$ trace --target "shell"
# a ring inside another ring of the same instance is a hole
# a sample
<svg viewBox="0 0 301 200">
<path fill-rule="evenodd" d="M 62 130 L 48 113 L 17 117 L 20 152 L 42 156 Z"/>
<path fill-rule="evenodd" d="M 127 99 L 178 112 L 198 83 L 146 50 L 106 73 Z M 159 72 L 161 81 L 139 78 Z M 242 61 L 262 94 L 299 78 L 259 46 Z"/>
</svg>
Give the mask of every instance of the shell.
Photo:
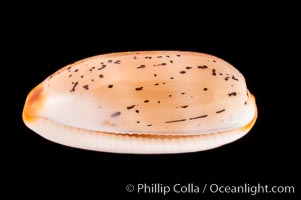
<svg viewBox="0 0 301 200">
<path fill-rule="evenodd" d="M 23 120 L 28 127 L 44 137 L 58 143 L 79 148 L 108 152 L 129 153 L 174 153 L 200 151 L 220 146 L 238 139 L 248 132 L 255 122 L 257 115 L 257 110 L 254 97 L 249 93 L 243 75 L 230 64 L 219 58 L 206 54 L 192 52 L 170 51 L 143 51 L 106 54 L 88 58 L 66 66 L 50 76 L 29 93 L 23 111 Z"/>
</svg>

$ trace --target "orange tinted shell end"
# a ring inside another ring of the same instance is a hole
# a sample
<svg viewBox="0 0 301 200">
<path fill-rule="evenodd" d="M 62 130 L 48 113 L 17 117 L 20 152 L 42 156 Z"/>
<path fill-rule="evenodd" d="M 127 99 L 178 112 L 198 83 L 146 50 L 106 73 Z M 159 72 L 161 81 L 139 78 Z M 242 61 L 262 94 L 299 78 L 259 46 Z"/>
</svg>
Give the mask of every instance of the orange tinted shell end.
<svg viewBox="0 0 301 200">
<path fill-rule="evenodd" d="M 41 109 L 44 97 L 43 92 L 43 86 L 39 85 L 38 85 L 31 91 L 27 97 L 22 115 L 23 117 L 24 122 L 31 122 L 35 120 L 38 112 Z"/>
</svg>

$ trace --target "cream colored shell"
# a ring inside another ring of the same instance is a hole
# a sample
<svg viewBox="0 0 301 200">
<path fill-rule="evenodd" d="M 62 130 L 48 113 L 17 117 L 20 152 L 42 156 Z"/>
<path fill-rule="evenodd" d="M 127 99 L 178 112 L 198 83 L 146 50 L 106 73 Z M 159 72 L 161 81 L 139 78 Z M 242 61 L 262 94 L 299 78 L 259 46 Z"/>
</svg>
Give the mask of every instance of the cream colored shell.
<svg viewBox="0 0 301 200">
<path fill-rule="evenodd" d="M 257 112 L 254 97 L 248 92 L 243 75 L 236 69 L 228 63 L 216 57 L 202 53 L 171 51 L 143 51 L 139 52 L 114 53 L 91 57 L 66 66 L 49 77 L 34 89 L 28 96 L 23 113 L 24 122 L 28 127 L 49 140 L 70 146 L 87 149 L 110 152 L 127 153 L 173 153 L 197 151 L 209 149 L 231 142 L 241 137 L 248 132 L 256 120 Z"/>
</svg>

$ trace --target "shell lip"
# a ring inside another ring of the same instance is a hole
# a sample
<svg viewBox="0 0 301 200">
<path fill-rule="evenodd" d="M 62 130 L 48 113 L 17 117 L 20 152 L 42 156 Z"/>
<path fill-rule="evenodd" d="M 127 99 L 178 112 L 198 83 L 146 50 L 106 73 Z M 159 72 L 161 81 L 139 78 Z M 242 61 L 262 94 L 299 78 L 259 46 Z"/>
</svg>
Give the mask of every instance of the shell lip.
<svg viewBox="0 0 301 200">
<path fill-rule="evenodd" d="M 110 135 L 114 135 L 124 137 L 134 138 L 153 139 L 170 139 L 187 138 L 198 137 L 202 135 L 211 135 L 225 133 L 237 130 L 240 131 L 245 132 L 249 132 L 255 123 L 257 118 L 257 109 L 254 118 L 247 124 L 245 126 L 233 129 L 220 131 L 218 132 L 212 132 L 204 134 L 205 133 L 199 134 L 171 134 L 173 133 L 168 134 L 148 133 L 127 133 L 107 132 L 79 128 L 61 124 L 49 119 L 37 116 L 33 116 L 29 115 L 31 119 L 42 119 L 56 125 L 55 126 L 68 128 L 78 130 L 85 132 L 89 132 L 99 134 Z M 31 127 L 30 122 L 34 121 L 33 120 L 29 121 L 28 120 L 24 123 L 29 127 Z M 23 112 L 23 118 L 28 116 L 27 112 Z"/>
<path fill-rule="evenodd" d="M 181 153 L 201 151 L 218 147 L 234 141 L 244 136 L 255 123 L 257 115 L 255 115 L 254 118 L 244 129 L 240 128 L 227 131 L 203 135 L 171 136 L 136 135 L 122 134 L 116 134 L 104 132 L 88 131 L 90 130 L 76 128 L 59 124 L 45 118 L 40 117 L 36 117 L 37 120 L 25 124 L 30 128 L 44 138 L 62 145 L 88 150 L 116 153 L 143 154 L 162 154 Z"/>
</svg>

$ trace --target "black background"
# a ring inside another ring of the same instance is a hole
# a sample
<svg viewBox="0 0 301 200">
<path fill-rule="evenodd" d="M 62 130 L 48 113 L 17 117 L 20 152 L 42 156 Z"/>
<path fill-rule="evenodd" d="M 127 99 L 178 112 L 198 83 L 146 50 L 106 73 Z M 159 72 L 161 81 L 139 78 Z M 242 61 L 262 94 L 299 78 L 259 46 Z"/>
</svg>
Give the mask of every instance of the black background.
<svg viewBox="0 0 301 200">
<path fill-rule="evenodd" d="M 103 199 L 120 196 L 125 199 L 141 199 L 148 196 L 160 199 L 164 197 L 160 194 L 146 194 L 128 193 L 125 189 L 126 184 L 151 183 L 159 183 L 168 185 L 193 183 L 197 185 L 216 183 L 222 185 L 260 184 L 277 185 L 293 185 L 297 193 L 297 178 L 300 174 L 300 165 L 296 162 L 301 159 L 297 152 L 298 118 L 298 104 L 295 96 L 298 92 L 297 87 L 297 79 L 291 78 L 298 74 L 294 71 L 301 63 L 295 62 L 296 56 L 293 49 L 298 43 L 292 38 L 295 33 L 285 22 L 281 23 L 277 18 L 269 16 L 256 20 L 249 18 L 237 20 L 244 11 L 229 19 L 222 16 L 215 20 L 209 22 L 210 16 L 202 15 L 201 10 L 164 14 L 165 9 L 155 10 L 145 13 L 141 10 L 124 11 L 114 19 L 107 13 L 103 14 L 104 7 L 90 18 L 83 18 L 79 10 L 69 10 L 46 12 L 42 9 L 31 15 L 26 13 L 9 25 L 8 34 L 5 38 L 10 44 L 6 51 L 9 62 L 7 69 L 13 74 L 9 102 L 14 104 L 10 128 L 7 132 L 8 139 L 2 141 L 5 154 L 6 178 L 5 185 L 15 192 L 10 192 L 11 197 L 22 191 L 23 197 L 42 197 L 39 192 L 50 197 L 94 197 L 94 199 Z M 52 73 L 65 65 L 90 56 L 106 53 L 137 50 L 182 50 L 202 52 L 215 55 L 231 63 L 245 76 L 249 90 L 255 95 L 258 107 L 258 120 L 250 133 L 236 142 L 209 151 L 170 155 L 127 155 L 96 152 L 77 149 L 60 145 L 47 141 L 30 130 L 23 124 L 21 115 L 26 96 L 30 90 Z M 174 197 L 189 199 L 223 198 L 222 194 L 181 194 Z M 290 194 L 276 194 L 272 195 L 256 195 L 257 199 L 268 197 L 286 199 L 297 196 Z M 253 196 L 247 195 L 225 195 L 239 199 Z M 112 7 L 111 13 L 118 13 Z"/>
</svg>

